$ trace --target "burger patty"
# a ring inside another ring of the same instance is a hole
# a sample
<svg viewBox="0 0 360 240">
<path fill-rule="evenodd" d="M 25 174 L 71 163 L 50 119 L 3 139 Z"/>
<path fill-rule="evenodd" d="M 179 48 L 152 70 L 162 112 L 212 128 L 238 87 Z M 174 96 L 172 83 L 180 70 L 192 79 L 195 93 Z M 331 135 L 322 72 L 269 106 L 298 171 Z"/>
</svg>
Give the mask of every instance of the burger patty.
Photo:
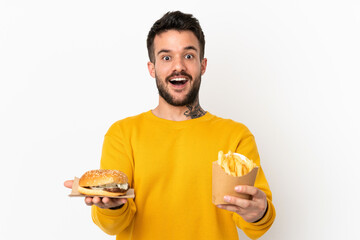
<svg viewBox="0 0 360 240">
<path fill-rule="evenodd" d="M 127 183 L 125 184 L 113 184 L 98 186 L 84 186 L 84 188 L 92 189 L 96 190 L 100 190 L 109 192 L 118 193 L 124 193 L 128 191 L 129 187 Z"/>
<path fill-rule="evenodd" d="M 128 190 L 117 188 L 104 188 L 103 190 L 105 191 L 119 193 L 123 193 L 127 191 Z"/>
</svg>

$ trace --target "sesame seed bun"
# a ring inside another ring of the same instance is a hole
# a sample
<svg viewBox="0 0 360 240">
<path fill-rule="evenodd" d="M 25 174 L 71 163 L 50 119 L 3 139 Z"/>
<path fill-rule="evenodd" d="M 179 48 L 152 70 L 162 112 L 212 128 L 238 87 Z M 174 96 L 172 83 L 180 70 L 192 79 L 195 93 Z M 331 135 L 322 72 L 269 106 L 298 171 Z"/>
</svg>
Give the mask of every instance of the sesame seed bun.
<svg viewBox="0 0 360 240">
<path fill-rule="evenodd" d="M 109 188 L 105 187 L 113 185 L 115 186 L 118 184 L 124 184 L 128 183 L 128 179 L 125 173 L 117 170 L 98 169 L 96 170 L 90 170 L 83 174 L 79 181 L 79 185 L 78 190 L 81 194 L 92 196 L 107 196 L 111 197 L 116 196 L 125 195 L 127 191 L 123 189 L 118 192 L 111 191 L 107 190 Z M 92 189 L 92 187 L 100 187 L 105 186 L 103 189 L 100 188 Z"/>
</svg>

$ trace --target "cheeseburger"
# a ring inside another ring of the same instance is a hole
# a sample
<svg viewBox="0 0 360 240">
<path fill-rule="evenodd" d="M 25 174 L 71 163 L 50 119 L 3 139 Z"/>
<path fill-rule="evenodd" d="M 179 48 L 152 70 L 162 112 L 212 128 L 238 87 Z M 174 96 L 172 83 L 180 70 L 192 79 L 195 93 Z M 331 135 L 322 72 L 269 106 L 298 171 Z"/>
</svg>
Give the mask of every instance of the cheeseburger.
<svg viewBox="0 0 360 240">
<path fill-rule="evenodd" d="M 99 170 L 92 170 L 88 171 L 80 177 L 78 191 L 82 194 L 89 196 L 101 196 L 114 197 L 118 196 L 125 195 L 129 188 L 128 179 L 125 173 L 117 170 L 97 169 Z"/>
</svg>

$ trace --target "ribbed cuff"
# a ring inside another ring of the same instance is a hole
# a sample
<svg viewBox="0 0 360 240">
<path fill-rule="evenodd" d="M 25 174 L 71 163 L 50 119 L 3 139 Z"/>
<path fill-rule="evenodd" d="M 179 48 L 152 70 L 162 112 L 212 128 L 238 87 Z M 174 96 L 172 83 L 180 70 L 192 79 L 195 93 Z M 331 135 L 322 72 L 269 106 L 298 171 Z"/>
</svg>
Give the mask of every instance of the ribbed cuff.
<svg viewBox="0 0 360 240">
<path fill-rule="evenodd" d="M 122 208 L 116 209 L 104 209 L 97 207 L 96 207 L 98 212 L 104 215 L 111 216 L 118 216 L 124 213 L 127 209 L 129 205 L 129 203 L 127 202 L 120 207 Z"/>
<path fill-rule="evenodd" d="M 265 215 L 259 220 L 251 224 L 253 224 L 257 226 L 261 225 L 267 222 L 268 222 L 271 217 L 273 213 L 272 212 L 272 208 L 270 207 L 270 203 L 268 199 L 267 200 L 267 209 Z"/>
</svg>

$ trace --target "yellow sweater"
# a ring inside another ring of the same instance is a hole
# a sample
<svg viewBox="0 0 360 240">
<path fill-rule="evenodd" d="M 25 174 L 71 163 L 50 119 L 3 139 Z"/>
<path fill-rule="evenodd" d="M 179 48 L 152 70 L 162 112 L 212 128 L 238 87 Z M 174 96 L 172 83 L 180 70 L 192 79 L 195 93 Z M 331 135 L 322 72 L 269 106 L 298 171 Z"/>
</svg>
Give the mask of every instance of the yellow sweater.
<svg viewBox="0 0 360 240">
<path fill-rule="evenodd" d="M 270 190 L 261 167 L 254 185 L 266 193 L 268 200 L 268 209 L 266 215 L 257 223 L 248 223 L 235 213 L 217 208 L 212 202 L 212 162 L 217 160 L 218 150 L 237 152 L 246 156 L 260 166 L 260 161 L 254 138 L 250 131 L 243 125 L 228 119 L 223 119 L 208 113 L 200 118 L 178 122 L 158 118 L 149 111 L 139 115 L 121 120 L 112 125 L 105 136 L 101 161 L 101 168 L 121 170 L 127 174 L 131 186 L 135 191 L 135 200 L 130 200 L 120 209 L 116 210 L 102 209 L 92 206 L 92 220 L 105 232 L 112 235 L 117 235 L 117 239 L 163 240 L 168 239 L 175 240 L 194 239 L 201 240 L 238 239 L 236 225 L 240 228 L 251 238 L 258 238 L 269 229 L 275 218 L 275 211 Z"/>
</svg>

